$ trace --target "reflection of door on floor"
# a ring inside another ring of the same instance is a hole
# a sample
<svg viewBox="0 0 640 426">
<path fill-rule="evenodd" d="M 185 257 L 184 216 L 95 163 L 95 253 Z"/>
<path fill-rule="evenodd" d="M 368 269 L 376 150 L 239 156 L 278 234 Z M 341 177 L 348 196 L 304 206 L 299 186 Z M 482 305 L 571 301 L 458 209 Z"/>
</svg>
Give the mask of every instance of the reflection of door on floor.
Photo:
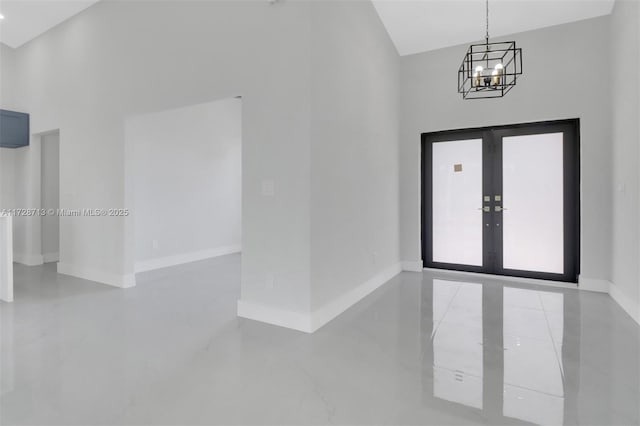
<svg viewBox="0 0 640 426">
<path fill-rule="evenodd" d="M 567 343 L 564 338 L 575 339 L 575 318 L 572 314 L 565 318 L 566 308 L 577 309 L 573 298 L 566 298 L 561 290 L 542 291 L 439 279 L 434 278 L 432 288 L 432 304 L 428 293 L 423 293 L 423 334 L 430 337 L 422 341 L 423 369 L 432 374 L 425 374 L 424 389 L 428 396 L 432 391 L 434 397 L 452 404 L 437 403 L 437 408 L 475 416 L 482 416 L 488 424 L 513 424 L 515 419 L 542 425 L 562 424 L 566 419 L 574 416 L 575 405 L 564 391 L 576 378 L 576 371 L 565 364 L 565 359 L 574 359 L 577 346 Z"/>
<path fill-rule="evenodd" d="M 41 230 L 42 240 L 42 251 L 44 263 L 55 262 L 59 261 L 59 219 L 57 212 L 59 204 L 59 132 L 41 136 L 41 209 L 45 210 L 46 214 L 42 216 Z"/>
<path fill-rule="evenodd" d="M 576 282 L 579 266 L 578 252 L 579 242 L 579 207 L 578 120 L 564 121 L 423 134 L 423 260 L 426 267 Z"/>
</svg>

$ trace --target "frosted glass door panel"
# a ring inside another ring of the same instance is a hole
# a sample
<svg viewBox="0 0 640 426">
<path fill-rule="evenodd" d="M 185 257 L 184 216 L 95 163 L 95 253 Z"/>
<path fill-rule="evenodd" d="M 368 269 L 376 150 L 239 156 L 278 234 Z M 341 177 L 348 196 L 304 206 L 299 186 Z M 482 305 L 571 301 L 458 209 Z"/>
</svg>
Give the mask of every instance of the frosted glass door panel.
<svg viewBox="0 0 640 426">
<path fill-rule="evenodd" d="M 504 137 L 502 141 L 503 159 L 503 206 L 506 210 L 502 213 L 503 217 L 503 268 L 508 269 L 554 273 L 564 273 L 563 186 L 563 133 L 550 133 L 522 136 Z"/>
<path fill-rule="evenodd" d="M 482 139 L 472 139 L 470 140 L 450 141 L 433 143 L 432 157 L 433 219 L 433 262 L 482 266 L 483 255 L 482 232 L 482 213 L 479 209 L 482 205 Z"/>
</svg>

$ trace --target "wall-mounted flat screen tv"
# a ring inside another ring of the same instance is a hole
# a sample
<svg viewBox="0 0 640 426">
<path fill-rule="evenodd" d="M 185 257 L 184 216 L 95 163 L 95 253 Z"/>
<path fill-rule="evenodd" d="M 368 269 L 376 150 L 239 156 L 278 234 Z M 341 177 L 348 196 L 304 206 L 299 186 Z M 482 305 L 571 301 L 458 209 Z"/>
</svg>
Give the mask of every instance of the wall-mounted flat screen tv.
<svg viewBox="0 0 640 426">
<path fill-rule="evenodd" d="M 29 115 L 25 113 L 5 110 L 0 110 L 0 148 L 17 148 L 27 146 L 29 145 L 29 137 L 30 133 L 29 126 Z"/>
</svg>

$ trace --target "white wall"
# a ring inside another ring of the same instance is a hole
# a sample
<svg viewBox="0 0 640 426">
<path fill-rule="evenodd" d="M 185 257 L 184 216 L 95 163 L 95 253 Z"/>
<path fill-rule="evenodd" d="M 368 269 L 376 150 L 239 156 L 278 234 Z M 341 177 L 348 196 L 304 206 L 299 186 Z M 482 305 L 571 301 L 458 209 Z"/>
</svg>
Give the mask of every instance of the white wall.
<svg viewBox="0 0 640 426">
<path fill-rule="evenodd" d="M 19 91 L 17 74 L 15 53 L 13 49 L 0 42 L 0 109 L 15 110 L 21 111 L 17 93 Z M 0 209 L 16 208 L 16 204 L 15 185 L 15 166 L 18 149 L 0 148 Z M 14 246 L 19 238 L 14 237 Z"/>
<path fill-rule="evenodd" d="M 640 85 L 638 78 L 640 67 L 640 6 L 638 2 L 617 0 L 613 10 L 611 26 L 611 48 L 613 55 L 610 68 L 612 88 L 612 106 L 611 110 L 613 162 L 612 173 L 612 183 L 613 241 L 611 254 L 612 260 L 612 296 L 618 297 L 619 301 L 628 311 L 635 312 L 636 318 L 640 322 L 640 210 L 639 206 L 640 192 L 640 174 L 638 170 L 640 165 L 640 105 Z M 630 75 L 628 70 L 635 70 Z"/>
<path fill-rule="evenodd" d="M 13 200 L 14 208 L 29 209 L 40 208 L 41 161 L 40 136 L 32 137 L 30 146 L 14 149 L 13 156 L 14 179 Z M 13 233 L 14 261 L 27 265 L 37 265 L 42 264 L 43 260 L 41 246 L 41 217 L 36 215 L 28 216 L 17 215 L 13 219 Z"/>
<path fill-rule="evenodd" d="M 345 308 L 399 271 L 398 148 L 399 57 L 371 2 L 348 2 L 313 2 L 312 13 L 311 159 L 311 309 L 319 312 L 318 323 Z"/>
<path fill-rule="evenodd" d="M 125 131 L 126 144 L 133 144 L 133 172 L 135 201 L 132 205 L 135 225 L 135 249 L 136 271 L 144 270 L 240 251 L 241 237 L 241 99 L 230 99 L 133 117 L 127 121 Z"/>
<path fill-rule="evenodd" d="M 125 118 L 239 95 L 243 95 L 242 302 L 263 312 L 277 312 L 289 318 L 308 318 L 311 307 L 311 232 L 315 233 L 317 305 L 324 305 L 371 278 L 397 267 L 397 90 L 397 56 L 370 2 L 329 2 L 312 23 L 311 8 L 320 7 L 318 2 L 215 1 L 177 1 L 173 2 L 100 2 L 15 51 L 18 71 L 12 83 L 22 88 L 19 98 L 31 115 L 33 133 L 60 128 L 60 194 L 62 208 L 94 208 L 127 207 L 135 204 L 134 177 L 129 145 L 125 144 Z M 59 271 L 124 287 L 132 285 L 135 254 L 135 225 L 132 218 L 62 218 Z M 310 215 L 310 203 L 336 211 L 330 216 Z M 340 149 L 349 162 L 334 165 L 334 149 Z M 313 137 L 318 161 L 311 165 L 311 141 Z M 329 104 L 324 89 L 339 96 Z M 344 118 L 345 111 L 355 120 L 352 129 Z M 320 114 L 311 130 L 311 112 Z M 343 200 L 351 200 L 347 209 L 339 212 Z M 318 83 L 312 82 L 311 66 L 320 66 L 313 77 Z M 347 272 L 341 281 L 333 278 Z M 311 43 L 312 26 L 316 36 Z M 333 249 L 345 256 L 335 256 Z"/>
<path fill-rule="evenodd" d="M 59 133 L 55 132 L 41 136 L 41 199 L 40 208 L 42 209 L 58 211 L 59 207 Z M 54 262 L 58 260 L 59 256 L 59 218 L 57 214 L 47 214 L 41 218 L 42 253 L 44 262 Z"/>
<path fill-rule="evenodd" d="M 609 16 L 594 19 L 518 34 L 511 36 L 523 50 L 523 62 L 524 74 L 510 93 L 503 98 L 466 101 L 457 93 L 457 70 L 467 49 L 466 45 L 403 57 L 401 63 L 400 165 L 401 243 L 401 256 L 404 261 L 419 261 L 421 257 L 420 236 L 420 135 L 425 132 L 560 119 L 581 118 L 581 279 L 609 280 L 611 268 L 611 169 L 610 98 L 608 78 L 610 71 Z"/>
<path fill-rule="evenodd" d="M 505 99 L 468 102 L 456 95 L 456 73 L 466 45 L 402 58 L 400 66 L 400 107 L 396 108 L 395 53 L 369 2 L 279 2 L 271 6 L 267 1 L 152 1 L 148 2 L 100 2 L 13 52 L 0 45 L 2 73 L 2 107 L 31 113 L 32 133 L 61 128 L 61 208 L 130 207 L 134 202 L 132 158 L 125 140 L 125 119 L 129 117 L 243 95 L 242 300 L 268 314 L 276 311 L 298 319 L 339 300 L 396 267 L 398 247 L 403 261 L 420 260 L 420 134 L 428 131 L 578 117 L 582 125 L 582 275 L 595 279 L 611 278 L 612 224 L 612 172 L 609 84 L 603 81 L 610 71 L 609 17 L 518 34 L 516 40 L 524 48 L 525 75 Z M 135 251 L 133 218 L 61 218 L 61 271 L 119 286 L 133 285 Z M 28 188 L 36 188 L 39 181 L 39 144 L 24 150 L 25 170 L 34 169 Z M 37 223 L 24 237 L 25 251 L 36 252 L 40 239 Z M 393 142 L 398 110 L 400 127 L 399 163 Z M 26 205 L 39 203 L 39 191 L 25 191 Z M 550 67 L 574 72 L 549 74 Z M 400 243 L 397 236 L 399 198 Z M 263 190 L 272 181 L 274 192 Z"/>
<path fill-rule="evenodd" d="M 14 187 L 15 173 L 14 168 L 15 158 L 15 150 L 7 148 L 0 148 L 0 209 L 14 208 Z"/>
<path fill-rule="evenodd" d="M 0 148 L 0 185 L 2 192 L 0 199 L 0 208 L 38 208 L 40 204 L 40 136 L 32 136 L 30 146 L 14 149 Z M 20 65 L 18 51 L 0 43 L 0 108 L 23 112 L 30 112 L 25 94 L 25 74 Z M 13 239 L 14 261 L 30 265 L 42 264 L 41 238 L 40 234 L 41 224 L 40 218 L 36 216 L 31 217 L 13 217 Z"/>
<path fill-rule="evenodd" d="M 20 85 L 19 72 L 17 68 L 17 60 L 15 56 L 15 50 L 0 42 L 0 108 L 3 109 L 21 111 L 20 105 L 19 93 L 21 89 Z"/>
<path fill-rule="evenodd" d="M 262 309 L 306 317 L 311 310 L 311 232 L 315 233 L 317 295 L 313 306 L 324 305 L 397 264 L 397 56 L 370 2 L 281 2 L 271 5 L 264 1 L 228 2 L 177 1 L 173 2 L 101 2 L 15 51 L 23 89 L 20 95 L 32 116 L 32 132 L 61 128 L 61 208 L 95 208 L 126 207 L 134 204 L 134 169 L 128 160 L 129 148 L 124 142 L 125 118 L 239 95 L 243 95 L 243 170 L 242 301 Z M 135 246 L 133 219 L 115 218 L 61 218 L 60 271 L 121 286 L 133 285 Z M 310 203 L 334 213 L 311 217 Z M 349 162 L 333 164 L 338 148 Z M 318 161 L 311 165 L 311 138 Z M 311 116 L 319 113 L 311 130 Z M 274 190 L 262 192 L 272 181 Z M 311 67 L 318 67 L 312 82 Z"/>
<path fill-rule="evenodd" d="M 0 109 L 16 110 L 15 97 L 16 88 L 14 83 L 15 79 L 15 61 L 13 49 L 1 43 L 0 44 Z M 4 148 L 0 148 L 0 209 L 14 207 L 14 177 L 15 149 Z"/>
<path fill-rule="evenodd" d="M 265 1 L 191 1 L 155 2 L 100 2 L 15 51 L 19 72 L 11 82 L 22 88 L 19 98 L 24 105 L 20 109 L 31 113 L 33 133 L 60 128 L 60 195 L 62 208 L 125 208 L 133 202 L 127 189 L 131 177 L 125 165 L 124 118 L 243 94 L 243 174 L 242 299 L 292 312 L 309 311 L 309 193 L 310 187 L 309 50 L 309 5 L 305 2 L 284 2 L 271 5 Z M 134 256 L 133 224 L 119 217 L 61 218 L 60 271 L 123 287 L 133 284 Z M 273 180 L 275 196 L 261 196 L 261 181 Z M 274 286 L 267 285 L 268 276 L 277 276 Z"/>
</svg>

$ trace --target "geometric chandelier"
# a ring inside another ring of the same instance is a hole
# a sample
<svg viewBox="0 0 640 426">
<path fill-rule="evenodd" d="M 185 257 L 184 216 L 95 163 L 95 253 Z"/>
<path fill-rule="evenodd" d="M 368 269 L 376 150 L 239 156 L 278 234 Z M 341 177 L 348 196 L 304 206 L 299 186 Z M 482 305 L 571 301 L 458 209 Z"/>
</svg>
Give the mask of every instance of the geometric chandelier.
<svg viewBox="0 0 640 426">
<path fill-rule="evenodd" d="M 516 48 L 516 41 L 489 43 L 489 13 L 488 0 L 486 0 L 486 29 L 485 44 L 474 44 L 469 47 L 458 72 L 458 92 L 462 94 L 464 99 L 494 98 L 502 97 L 516 85 L 517 76 L 522 74 L 522 53 L 521 48 Z"/>
</svg>

